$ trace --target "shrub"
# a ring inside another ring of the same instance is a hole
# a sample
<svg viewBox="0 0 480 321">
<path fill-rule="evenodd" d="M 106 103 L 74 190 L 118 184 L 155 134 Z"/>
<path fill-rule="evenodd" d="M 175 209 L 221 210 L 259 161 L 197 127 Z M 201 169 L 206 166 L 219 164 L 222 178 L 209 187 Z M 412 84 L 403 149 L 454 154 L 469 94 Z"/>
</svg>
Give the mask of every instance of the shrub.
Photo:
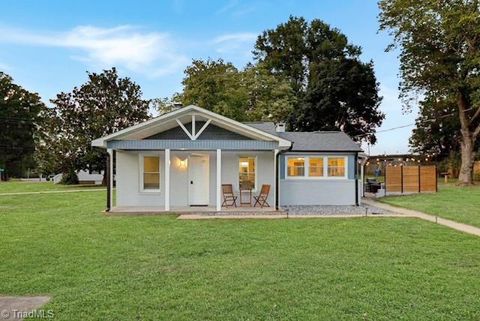
<svg viewBox="0 0 480 321">
<path fill-rule="evenodd" d="M 72 185 L 79 184 L 79 180 L 77 175 L 75 171 L 70 171 L 66 173 L 63 173 L 62 177 L 61 184 L 70 185 Z"/>
</svg>

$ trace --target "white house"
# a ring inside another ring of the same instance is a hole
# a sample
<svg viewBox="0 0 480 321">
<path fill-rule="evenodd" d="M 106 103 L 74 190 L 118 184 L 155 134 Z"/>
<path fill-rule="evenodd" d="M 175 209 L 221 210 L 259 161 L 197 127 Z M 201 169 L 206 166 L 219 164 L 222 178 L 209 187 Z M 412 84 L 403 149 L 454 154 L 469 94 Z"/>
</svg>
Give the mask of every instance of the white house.
<svg viewBox="0 0 480 321">
<path fill-rule="evenodd" d="M 164 211 L 183 211 L 200 206 L 221 212 L 224 199 L 222 184 L 231 185 L 237 198 L 236 205 L 250 201 L 249 194 L 258 195 L 263 185 L 271 187 L 265 204 L 275 208 L 288 205 L 358 205 L 361 192 L 358 155 L 361 151 L 360 147 L 343 132 L 285 132 L 284 126 L 276 126 L 271 122 L 251 123 L 241 123 L 196 106 L 187 106 L 93 141 L 92 146 L 106 148 L 109 155 L 109 176 L 107 210 Z M 114 171 L 116 179 L 116 205 L 112 204 L 112 175 Z M 241 186 L 248 186 L 246 195 L 240 195 Z"/>
<path fill-rule="evenodd" d="M 79 184 L 88 184 L 101 185 L 103 181 L 103 170 L 99 173 L 91 173 L 88 171 L 84 170 L 76 171 L 79 182 Z M 61 173 L 54 175 L 53 180 L 54 184 L 58 184 L 62 181 L 63 175 L 62 173 Z"/>
</svg>

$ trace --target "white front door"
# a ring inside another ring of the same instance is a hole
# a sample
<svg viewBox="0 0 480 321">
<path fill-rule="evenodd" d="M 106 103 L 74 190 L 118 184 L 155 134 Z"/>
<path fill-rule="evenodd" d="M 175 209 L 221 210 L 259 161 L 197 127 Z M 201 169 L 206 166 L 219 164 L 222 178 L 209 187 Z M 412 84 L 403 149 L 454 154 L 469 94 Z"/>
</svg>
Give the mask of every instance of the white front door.
<svg viewBox="0 0 480 321">
<path fill-rule="evenodd" d="M 189 158 L 188 166 L 189 172 L 189 179 L 188 183 L 189 189 L 189 206 L 207 206 L 209 203 L 209 156 L 207 155 L 192 154 Z"/>
</svg>

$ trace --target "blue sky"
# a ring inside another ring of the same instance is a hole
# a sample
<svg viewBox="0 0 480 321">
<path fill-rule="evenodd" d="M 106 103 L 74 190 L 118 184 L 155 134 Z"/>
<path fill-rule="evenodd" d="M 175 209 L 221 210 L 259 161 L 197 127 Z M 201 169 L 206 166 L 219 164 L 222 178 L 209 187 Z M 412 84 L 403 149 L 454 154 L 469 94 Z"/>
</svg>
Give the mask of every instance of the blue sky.
<svg viewBox="0 0 480 321">
<path fill-rule="evenodd" d="M 4 1 L 0 15 L 0 69 L 11 75 L 17 83 L 32 91 L 38 92 L 46 103 L 60 91 L 68 91 L 86 81 L 86 71 L 98 71 L 115 65 L 122 76 L 128 76 L 141 85 L 145 98 L 164 97 L 180 90 L 185 67 L 195 58 L 222 58 L 240 67 L 252 60 L 251 51 L 257 35 L 263 30 L 272 28 L 288 19 L 289 15 L 297 15 L 310 19 L 319 18 L 340 29 L 346 34 L 351 42 L 363 48 L 363 60 L 374 60 L 376 73 L 384 99 L 380 108 L 388 115 L 380 130 L 413 123 L 417 113 L 403 114 L 398 97 L 398 60 L 395 53 L 383 52 L 391 39 L 384 33 L 378 33 L 377 6 L 374 0 L 243 1 L 239 0 L 213 1 L 53 1 Z M 412 127 L 378 133 L 378 143 L 371 147 L 371 154 L 406 152 Z"/>
</svg>

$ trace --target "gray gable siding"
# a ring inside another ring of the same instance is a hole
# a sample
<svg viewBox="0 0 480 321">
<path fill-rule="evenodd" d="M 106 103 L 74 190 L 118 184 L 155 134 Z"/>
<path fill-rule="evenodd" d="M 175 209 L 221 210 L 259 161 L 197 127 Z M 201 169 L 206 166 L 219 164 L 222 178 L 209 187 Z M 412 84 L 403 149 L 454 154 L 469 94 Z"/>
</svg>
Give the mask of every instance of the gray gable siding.
<svg viewBox="0 0 480 321">
<path fill-rule="evenodd" d="M 278 148 L 278 142 L 270 141 L 248 140 L 181 140 L 177 139 L 171 140 L 161 140 L 150 139 L 146 140 L 113 140 L 107 142 L 107 148 L 126 150 L 156 150 L 171 149 L 200 150 L 213 150 L 217 149 L 228 150 L 272 150 Z"/>
<path fill-rule="evenodd" d="M 232 132 L 212 124 L 209 124 L 208 126 L 202 133 L 197 140 L 252 140 L 247 137 L 234 132 Z M 180 126 L 178 126 L 173 128 L 166 131 L 155 134 L 144 139 L 167 140 L 190 140 L 190 139 Z M 206 122 L 196 122 L 196 130 L 199 131 Z M 184 124 L 184 125 L 187 130 L 191 132 L 192 122 Z"/>
</svg>

